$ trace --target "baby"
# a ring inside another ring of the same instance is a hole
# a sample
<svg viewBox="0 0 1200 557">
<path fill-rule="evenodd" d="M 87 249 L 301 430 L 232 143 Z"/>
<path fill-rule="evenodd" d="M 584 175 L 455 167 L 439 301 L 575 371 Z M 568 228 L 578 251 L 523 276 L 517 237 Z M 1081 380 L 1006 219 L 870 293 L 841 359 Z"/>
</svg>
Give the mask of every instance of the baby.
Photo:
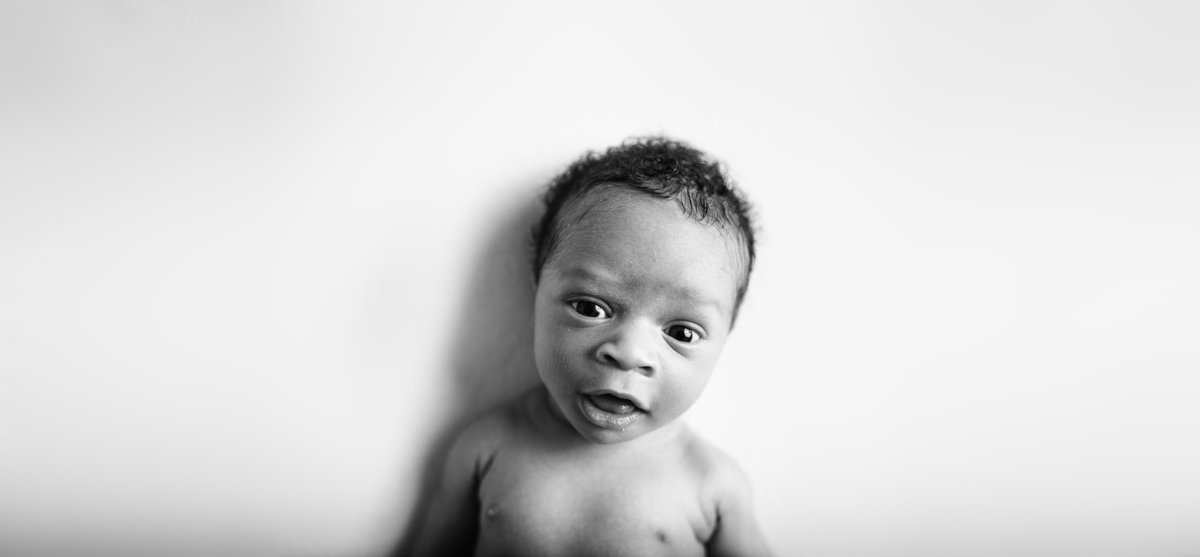
<svg viewBox="0 0 1200 557">
<path fill-rule="evenodd" d="M 713 161 L 688 145 L 663 138 L 646 138 L 582 157 L 552 182 L 545 196 L 547 211 L 535 231 L 534 354 L 542 385 L 470 424 L 453 443 L 433 504 L 415 544 L 420 555 L 535 556 L 687 555 L 765 555 L 769 553 L 754 518 L 747 478 L 729 457 L 699 437 L 679 419 L 702 393 L 737 315 L 754 261 L 754 239 L 746 202 Z"/>
</svg>

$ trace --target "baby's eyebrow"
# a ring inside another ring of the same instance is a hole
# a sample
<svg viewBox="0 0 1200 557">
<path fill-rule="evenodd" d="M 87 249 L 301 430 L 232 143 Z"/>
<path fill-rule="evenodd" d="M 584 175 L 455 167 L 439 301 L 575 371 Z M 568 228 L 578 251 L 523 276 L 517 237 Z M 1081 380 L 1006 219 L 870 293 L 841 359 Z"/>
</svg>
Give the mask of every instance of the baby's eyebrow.
<svg viewBox="0 0 1200 557">
<path fill-rule="evenodd" d="M 605 273 L 598 272 L 585 267 L 573 266 L 559 272 L 564 276 L 570 278 L 591 281 L 596 281 L 613 282 L 614 278 L 606 275 Z"/>
<path fill-rule="evenodd" d="M 722 309 L 723 305 L 717 300 L 695 294 L 689 290 L 683 289 L 677 291 L 676 296 L 694 308 L 701 309 L 706 308 L 718 312 Z"/>
</svg>

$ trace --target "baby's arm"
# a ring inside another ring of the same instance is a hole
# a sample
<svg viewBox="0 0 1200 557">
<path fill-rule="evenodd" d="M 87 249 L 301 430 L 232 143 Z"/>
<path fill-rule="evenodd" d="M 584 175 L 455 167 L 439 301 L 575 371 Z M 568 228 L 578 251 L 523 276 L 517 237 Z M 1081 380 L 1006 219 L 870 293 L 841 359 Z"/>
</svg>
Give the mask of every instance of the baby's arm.
<svg viewBox="0 0 1200 557">
<path fill-rule="evenodd" d="M 708 556 L 767 556 L 771 554 L 759 529 L 753 511 L 750 483 L 744 472 L 731 461 L 725 461 L 719 468 L 715 475 L 714 491 L 716 502 L 717 526 L 706 546 Z"/>
<path fill-rule="evenodd" d="M 455 441 L 448 454 L 444 470 L 437 486 L 427 515 L 424 519 L 417 534 L 414 549 L 414 556 L 449 556 L 472 555 L 478 534 L 479 503 L 477 494 L 478 474 L 487 451 L 485 430 L 487 424 L 482 421 L 474 424 L 463 431 Z"/>
</svg>

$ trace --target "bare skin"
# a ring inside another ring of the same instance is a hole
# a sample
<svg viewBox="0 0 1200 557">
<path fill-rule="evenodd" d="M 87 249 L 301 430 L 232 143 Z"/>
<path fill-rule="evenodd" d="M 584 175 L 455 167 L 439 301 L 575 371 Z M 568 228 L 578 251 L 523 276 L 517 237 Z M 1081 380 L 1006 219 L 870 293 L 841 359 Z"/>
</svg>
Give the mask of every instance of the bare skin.
<svg viewBox="0 0 1200 557">
<path fill-rule="evenodd" d="M 456 439 L 436 498 L 417 544 L 417 555 L 535 556 L 580 555 L 769 555 L 753 517 L 748 480 L 731 459 L 701 439 L 679 419 L 701 394 L 731 328 L 741 261 L 736 243 L 723 231 L 690 219 L 672 202 L 611 190 L 581 200 L 589 205 L 543 269 L 535 303 L 535 360 L 544 385 L 477 420 Z"/>
<path fill-rule="evenodd" d="M 465 522 L 448 538 L 461 543 L 453 551 L 448 544 L 429 554 L 473 554 L 478 556 L 635 555 L 653 556 L 758 555 L 767 554 L 752 520 L 748 484 L 744 476 L 728 458 L 682 425 L 644 442 L 609 445 L 585 442 L 550 410 L 546 390 L 539 388 L 480 419 L 463 433 L 451 454 L 462 466 L 467 481 L 456 482 L 449 476 L 431 519 L 453 515 L 479 517 L 469 527 Z M 750 542 L 742 548 L 733 546 L 738 541 Z"/>
</svg>

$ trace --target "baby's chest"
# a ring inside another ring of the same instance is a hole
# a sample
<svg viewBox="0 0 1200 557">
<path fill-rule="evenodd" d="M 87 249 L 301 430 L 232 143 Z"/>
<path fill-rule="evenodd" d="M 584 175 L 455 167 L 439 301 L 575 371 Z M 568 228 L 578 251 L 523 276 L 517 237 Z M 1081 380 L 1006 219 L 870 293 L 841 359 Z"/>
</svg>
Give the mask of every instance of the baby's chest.
<svg viewBox="0 0 1200 557">
<path fill-rule="evenodd" d="M 703 540 L 711 530 L 703 511 L 696 482 L 681 474 L 653 465 L 608 468 L 572 462 L 522 461 L 497 461 L 480 484 L 480 534 L 479 555 L 519 554 L 524 555 L 704 555 Z"/>
</svg>

